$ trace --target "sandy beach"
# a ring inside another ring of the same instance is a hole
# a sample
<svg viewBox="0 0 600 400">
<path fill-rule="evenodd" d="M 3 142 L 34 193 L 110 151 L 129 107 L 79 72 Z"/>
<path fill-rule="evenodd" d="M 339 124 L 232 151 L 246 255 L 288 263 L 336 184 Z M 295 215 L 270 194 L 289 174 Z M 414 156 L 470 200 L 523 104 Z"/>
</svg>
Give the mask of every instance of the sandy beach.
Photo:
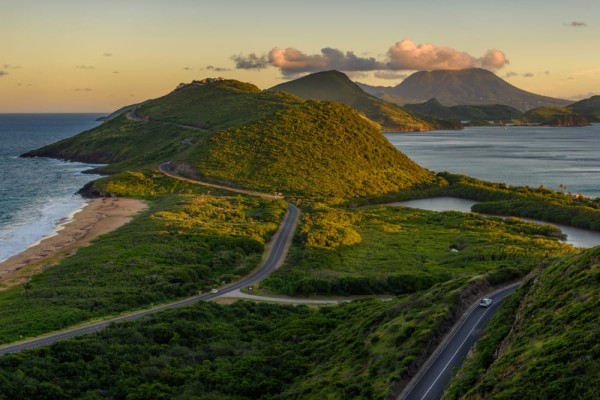
<svg viewBox="0 0 600 400">
<path fill-rule="evenodd" d="M 123 225 L 131 220 L 133 215 L 148 207 L 142 200 L 116 198 L 93 199 L 79 212 L 74 215 L 73 220 L 67 223 L 53 236 L 45 238 L 41 242 L 10 258 L 0 263 L 0 291 L 27 281 L 32 275 L 56 264 L 59 260 L 76 252 L 78 248 L 88 245 L 90 241 Z"/>
</svg>

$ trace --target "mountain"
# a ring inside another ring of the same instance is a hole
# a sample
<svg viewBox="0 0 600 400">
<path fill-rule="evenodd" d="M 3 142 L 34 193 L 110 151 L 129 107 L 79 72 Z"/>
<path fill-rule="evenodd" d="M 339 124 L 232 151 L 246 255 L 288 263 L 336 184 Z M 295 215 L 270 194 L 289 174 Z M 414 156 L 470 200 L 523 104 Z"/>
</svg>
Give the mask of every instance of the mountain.
<svg viewBox="0 0 600 400">
<path fill-rule="evenodd" d="M 486 334 L 475 347 L 474 354 L 470 357 L 451 383 L 446 399 L 598 399 L 599 376 L 600 336 L 598 311 L 600 307 L 600 246 L 579 253 L 560 257 L 545 269 L 537 271 L 524 284 L 489 326 Z"/>
<path fill-rule="evenodd" d="M 519 117 L 522 113 L 518 110 L 509 106 L 501 105 L 463 105 L 447 107 L 440 103 L 437 99 L 434 98 L 424 103 L 418 104 L 408 104 L 404 105 L 405 109 L 415 112 L 434 116 L 438 118 L 477 121 L 509 121 L 514 118 Z"/>
<path fill-rule="evenodd" d="M 189 171 L 190 175 L 270 192 L 278 191 L 309 197 L 347 197 L 377 195 L 433 181 L 432 173 L 419 166 L 392 146 L 377 127 L 349 107 L 336 102 L 304 101 L 295 96 L 279 91 L 261 91 L 254 85 L 232 80 L 223 80 L 200 84 L 188 84 L 160 98 L 147 102 L 132 113 L 122 115 L 86 132 L 28 153 L 23 156 L 45 156 L 77 161 L 111 164 L 101 168 L 105 172 L 113 173 L 150 168 L 169 160 L 182 171 Z"/>
<path fill-rule="evenodd" d="M 577 112 L 585 117 L 592 122 L 600 122 L 600 96 L 596 95 L 598 96 L 593 96 L 587 99 L 582 100 L 572 104 L 568 106 L 568 108 Z"/>
<path fill-rule="evenodd" d="M 360 86 L 367 92 L 379 97 L 385 96 L 402 99 L 398 104 L 415 103 L 421 103 L 434 98 L 448 106 L 461 105 L 473 105 L 496 104 L 506 105 L 523 111 L 542 106 L 568 106 L 569 101 L 534 94 L 520 89 L 510 84 L 488 70 L 477 68 L 452 71 L 448 70 L 434 71 L 423 71 L 414 73 L 394 87 L 374 87 L 366 85 Z"/>
<path fill-rule="evenodd" d="M 460 125 L 422 116 L 417 116 L 392 103 L 379 99 L 372 95 L 368 94 L 341 72 L 334 70 L 319 72 L 288 82 L 271 87 L 268 91 L 280 91 L 292 94 L 307 100 L 312 99 L 327 101 L 334 101 L 346 104 L 380 125 L 386 131 L 425 131 L 439 129 L 453 129 L 460 128 Z"/>
<path fill-rule="evenodd" d="M 514 120 L 515 123 L 522 124 L 536 124 L 550 126 L 562 126 L 566 127 L 575 126 L 587 126 L 591 124 L 589 122 L 585 117 L 569 108 L 563 107 L 540 107 L 528 111 L 518 118 Z"/>
</svg>

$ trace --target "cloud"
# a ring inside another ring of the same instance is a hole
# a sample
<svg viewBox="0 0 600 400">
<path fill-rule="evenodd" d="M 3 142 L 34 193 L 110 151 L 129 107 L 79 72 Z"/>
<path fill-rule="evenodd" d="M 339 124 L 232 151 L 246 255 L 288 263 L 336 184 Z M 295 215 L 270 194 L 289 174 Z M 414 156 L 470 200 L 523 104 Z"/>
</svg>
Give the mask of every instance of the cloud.
<svg viewBox="0 0 600 400">
<path fill-rule="evenodd" d="M 119 74 L 119 71 L 115 71 L 117 70 L 111 72 L 114 74 Z"/>
<path fill-rule="evenodd" d="M 4 64 L 3 67 L 5 69 L 22 69 L 22 66 L 18 65 L 16 65 Z"/>
<path fill-rule="evenodd" d="M 74 68 L 81 69 L 89 70 L 94 69 L 94 66 L 86 65 L 78 65 Z"/>
<path fill-rule="evenodd" d="M 183 70 L 189 70 L 192 68 L 185 66 L 187 67 L 183 67 Z"/>
<path fill-rule="evenodd" d="M 347 72 L 362 72 L 373 71 L 382 79 L 399 79 L 404 77 L 396 71 L 433 70 L 455 70 L 480 67 L 492 70 L 498 70 L 510 63 L 505 54 L 497 49 L 488 50 L 482 57 L 476 57 L 468 53 L 445 47 L 436 46 L 430 43 L 418 44 L 409 39 L 405 39 L 392 45 L 381 59 L 367 56 L 358 56 L 352 51 L 344 51 L 329 47 L 322 48 L 320 53 L 309 54 L 293 47 L 283 48 L 275 47 L 265 55 L 259 56 L 255 53 L 235 55 L 231 57 L 238 69 L 263 69 L 270 65 L 280 69 L 283 76 L 288 78 L 307 73 L 333 69 Z"/>
<path fill-rule="evenodd" d="M 237 69 L 256 69 L 258 70 L 266 68 L 268 66 L 269 62 L 266 55 L 259 56 L 254 53 L 251 53 L 247 55 L 235 55 L 230 58 L 235 62 Z"/>
<path fill-rule="evenodd" d="M 389 63 L 390 68 L 394 70 L 457 70 L 477 67 L 481 67 L 494 70 L 503 68 L 509 62 L 504 53 L 496 49 L 489 50 L 483 57 L 477 58 L 465 52 L 446 47 L 440 47 L 429 43 L 421 44 L 417 44 L 413 41 L 409 39 L 405 39 L 390 47 L 388 51 Z"/>
<path fill-rule="evenodd" d="M 231 71 L 231 69 L 220 67 L 215 67 L 211 65 L 207 65 L 209 66 L 206 66 L 206 70 L 210 70 L 220 72 Z"/>
<path fill-rule="evenodd" d="M 481 66 L 486 69 L 495 70 L 500 69 L 510 63 L 503 52 L 499 50 L 495 49 L 491 49 L 481 58 L 478 60 L 481 62 Z"/>
<path fill-rule="evenodd" d="M 344 52 L 338 49 L 328 48 L 322 48 L 320 54 L 308 55 L 294 48 L 288 48 L 284 49 L 275 47 L 268 53 L 268 60 L 271 65 L 279 68 L 284 76 L 291 76 L 306 72 L 313 72 L 332 69 L 344 71 L 371 71 L 385 68 L 384 64 L 371 57 L 368 58 L 356 56 L 352 51 Z"/>
<path fill-rule="evenodd" d="M 7 75 L 8 75 L 8 73 L 4 71 L 0 70 L 0 77 Z"/>
<path fill-rule="evenodd" d="M 573 22 L 563 24 L 566 26 L 578 28 L 583 27 L 587 27 L 587 25 L 585 22 L 577 21 L 571 21 Z"/>
<path fill-rule="evenodd" d="M 75 89 L 74 90 L 74 91 L 79 92 L 90 92 L 93 90 L 90 88 L 77 88 Z"/>
<path fill-rule="evenodd" d="M 114 54 L 106 52 L 102 55 L 106 57 L 110 57 Z"/>
<path fill-rule="evenodd" d="M 516 72 L 510 71 L 511 72 L 507 72 L 504 76 L 505 79 L 511 78 L 520 75 Z"/>
<path fill-rule="evenodd" d="M 535 74 L 530 72 L 526 72 L 528 73 L 524 73 L 523 76 L 525 78 L 529 78 L 534 77 Z"/>
<path fill-rule="evenodd" d="M 374 77 L 381 79 L 387 79 L 392 80 L 403 79 L 405 78 L 409 75 L 407 74 L 396 71 L 385 70 L 381 71 L 375 71 L 374 73 Z"/>
</svg>

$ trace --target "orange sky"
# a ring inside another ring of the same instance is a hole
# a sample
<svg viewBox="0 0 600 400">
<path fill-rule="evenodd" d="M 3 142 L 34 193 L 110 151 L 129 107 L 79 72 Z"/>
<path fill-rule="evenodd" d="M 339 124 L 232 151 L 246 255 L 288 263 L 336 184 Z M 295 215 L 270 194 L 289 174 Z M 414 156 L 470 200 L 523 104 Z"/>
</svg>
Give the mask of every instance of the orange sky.
<svg viewBox="0 0 600 400">
<path fill-rule="evenodd" d="M 251 82 L 262 88 L 270 87 L 291 76 L 287 67 L 294 65 L 301 69 L 340 65 L 364 70 L 344 72 L 365 83 L 392 86 L 414 71 L 402 68 L 436 68 L 444 62 L 481 62 L 491 49 L 501 52 L 507 62 L 496 73 L 517 87 L 544 95 L 568 98 L 581 98 L 600 93 L 600 55 L 597 49 L 600 28 L 593 22 L 600 13 L 600 2 L 579 0 L 568 2 L 531 0 L 527 2 L 507 0 L 500 3 L 470 0 L 439 3 L 423 1 L 413 6 L 390 0 L 374 0 L 368 3 L 349 0 L 290 2 L 275 0 L 240 1 L 142 0 L 3 0 L 0 21 L 0 112 L 108 112 L 128 104 L 163 95 L 180 83 L 209 76 L 220 76 Z M 238 69 L 233 56 L 242 61 L 256 61 L 262 68 Z M 272 50 L 293 49 L 286 54 L 304 57 L 299 63 Z M 399 52 L 398 43 L 411 43 L 415 50 Z M 422 63 L 409 59 L 419 53 Z"/>
</svg>

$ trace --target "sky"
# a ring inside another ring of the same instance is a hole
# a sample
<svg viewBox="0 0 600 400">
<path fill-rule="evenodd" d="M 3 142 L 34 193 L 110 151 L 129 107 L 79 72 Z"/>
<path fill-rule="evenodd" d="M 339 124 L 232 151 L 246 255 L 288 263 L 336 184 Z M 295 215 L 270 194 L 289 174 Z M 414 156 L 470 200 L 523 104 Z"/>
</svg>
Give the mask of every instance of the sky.
<svg viewBox="0 0 600 400">
<path fill-rule="evenodd" d="M 552 97 L 579 99 L 600 93 L 600 0 L 594 0 L 452 0 L 343 0 L 252 0 L 0 0 L 0 113 L 39 112 L 110 112 L 126 105 L 165 95 L 182 82 L 217 76 L 250 82 L 264 89 L 311 72 L 332 69 L 342 70 L 354 80 L 374 85 L 395 86 L 416 70 L 457 69 L 476 67 L 486 68 L 521 89 Z"/>
</svg>

